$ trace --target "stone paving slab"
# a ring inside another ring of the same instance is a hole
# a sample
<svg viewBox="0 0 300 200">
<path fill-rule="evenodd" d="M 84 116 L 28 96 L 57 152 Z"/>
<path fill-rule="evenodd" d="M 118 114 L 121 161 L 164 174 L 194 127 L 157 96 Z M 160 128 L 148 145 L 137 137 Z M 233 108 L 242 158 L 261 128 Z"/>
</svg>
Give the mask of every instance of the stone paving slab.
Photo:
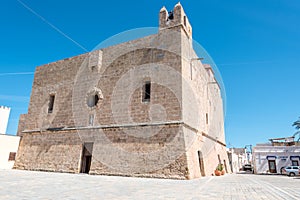
<svg viewBox="0 0 300 200">
<path fill-rule="evenodd" d="M 0 200 L 53 199 L 92 199 L 90 200 L 121 199 L 123 200 L 130 199 L 177 200 L 187 199 L 194 200 L 211 199 L 238 200 L 249 199 L 253 200 L 258 199 L 262 200 L 265 199 L 277 199 L 300 200 L 300 177 L 275 176 L 267 175 L 239 174 L 232 174 L 219 177 L 211 176 L 193 180 L 178 180 L 156 179 L 107 176 L 97 176 L 82 174 L 75 174 L 11 170 L 0 170 Z"/>
</svg>

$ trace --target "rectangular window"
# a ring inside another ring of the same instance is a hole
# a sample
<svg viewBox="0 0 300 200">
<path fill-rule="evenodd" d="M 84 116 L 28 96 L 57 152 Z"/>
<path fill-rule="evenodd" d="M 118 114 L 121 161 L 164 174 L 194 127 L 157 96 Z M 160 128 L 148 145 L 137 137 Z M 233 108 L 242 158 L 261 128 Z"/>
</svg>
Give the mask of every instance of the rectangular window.
<svg viewBox="0 0 300 200">
<path fill-rule="evenodd" d="M 8 161 L 15 161 L 16 153 L 17 152 L 11 152 L 9 153 L 9 157 Z"/>
<path fill-rule="evenodd" d="M 206 114 L 206 124 L 208 124 L 209 123 L 208 114 L 207 112 Z"/>
<path fill-rule="evenodd" d="M 52 113 L 53 111 L 55 96 L 56 95 L 50 95 L 49 102 L 48 113 Z"/>
<path fill-rule="evenodd" d="M 292 166 L 298 166 L 299 165 L 297 160 L 292 160 Z"/>
<path fill-rule="evenodd" d="M 89 126 L 93 126 L 94 124 L 94 116 L 95 115 L 91 114 L 89 116 Z"/>
<path fill-rule="evenodd" d="M 143 89 L 143 102 L 150 102 L 151 92 L 151 83 L 152 82 L 149 81 L 145 82 Z"/>
</svg>

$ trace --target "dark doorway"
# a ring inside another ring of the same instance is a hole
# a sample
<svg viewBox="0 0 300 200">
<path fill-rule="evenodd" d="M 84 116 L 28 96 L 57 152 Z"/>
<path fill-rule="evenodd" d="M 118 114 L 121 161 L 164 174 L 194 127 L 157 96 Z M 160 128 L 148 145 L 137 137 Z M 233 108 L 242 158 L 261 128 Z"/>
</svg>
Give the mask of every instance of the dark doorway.
<svg viewBox="0 0 300 200">
<path fill-rule="evenodd" d="M 93 143 L 84 143 L 83 146 L 82 157 L 81 164 L 81 168 L 80 172 L 82 173 L 86 173 L 88 174 L 90 170 L 92 158 Z"/>
<path fill-rule="evenodd" d="M 276 167 L 276 163 L 275 160 L 268 160 L 269 170 L 270 173 L 277 173 Z"/>
<path fill-rule="evenodd" d="M 198 151 L 198 154 L 199 164 L 201 176 L 205 176 L 204 164 L 202 152 L 200 151 Z"/>
<path fill-rule="evenodd" d="M 224 162 L 225 172 L 228 173 L 228 171 L 226 161 L 225 159 Z"/>
</svg>

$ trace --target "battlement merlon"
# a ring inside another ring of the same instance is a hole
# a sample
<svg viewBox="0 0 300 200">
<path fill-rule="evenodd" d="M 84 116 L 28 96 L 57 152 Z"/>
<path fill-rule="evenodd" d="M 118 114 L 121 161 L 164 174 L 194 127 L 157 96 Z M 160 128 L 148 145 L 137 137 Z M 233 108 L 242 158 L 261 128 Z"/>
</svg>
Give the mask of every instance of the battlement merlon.
<svg viewBox="0 0 300 200">
<path fill-rule="evenodd" d="M 4 106 L 0 106 L 0 109 L 3 109 L 10 110 L 10 107 Z"/>
<path fill-rule="evenodd" d="M 192 27 L 180 3 L 177 3 L 175 6 L 173 11 L 169 11 L 169 13 L 165 7 L 162 7 L 159 14 L 159 31 L 162 31 L 166 29 L 169 29 L 181 26 L 184 31 L 189 39 L 193 38 L 192 37 Z"/>
</svg>

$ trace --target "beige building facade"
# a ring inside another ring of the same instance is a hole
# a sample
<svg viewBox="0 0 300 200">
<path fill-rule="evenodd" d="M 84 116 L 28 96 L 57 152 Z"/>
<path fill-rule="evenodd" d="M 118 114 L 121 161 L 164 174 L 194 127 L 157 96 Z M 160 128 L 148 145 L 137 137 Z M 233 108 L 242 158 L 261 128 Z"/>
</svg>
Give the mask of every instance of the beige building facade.
<svg viewBox="0 0 300 200">
<path fill-rule="evenodd" d="M 18 135 L 22 136 L 14 168 L 18 169 L 129 176 L 187 179 L 197 178 L 203 176 L 212 175 L 219 162 L 225 164 L 226 170 L 230 172 L 226 150 L 224 127 L 223 102 L 219 85 L 215 78 L 212 68 L 207 64 L 203 64 L 193 49 L 192 42 L 192 28 L 186 15 L 181 5 L 177 3 L 173 12 L 169 12 L 163 7 L 159 14 L 159 30 L 157 34 L 97 50 L 88 53 L 41 66 L 36 68 L 28 113 L 20 116 Z"/>
</svg>

